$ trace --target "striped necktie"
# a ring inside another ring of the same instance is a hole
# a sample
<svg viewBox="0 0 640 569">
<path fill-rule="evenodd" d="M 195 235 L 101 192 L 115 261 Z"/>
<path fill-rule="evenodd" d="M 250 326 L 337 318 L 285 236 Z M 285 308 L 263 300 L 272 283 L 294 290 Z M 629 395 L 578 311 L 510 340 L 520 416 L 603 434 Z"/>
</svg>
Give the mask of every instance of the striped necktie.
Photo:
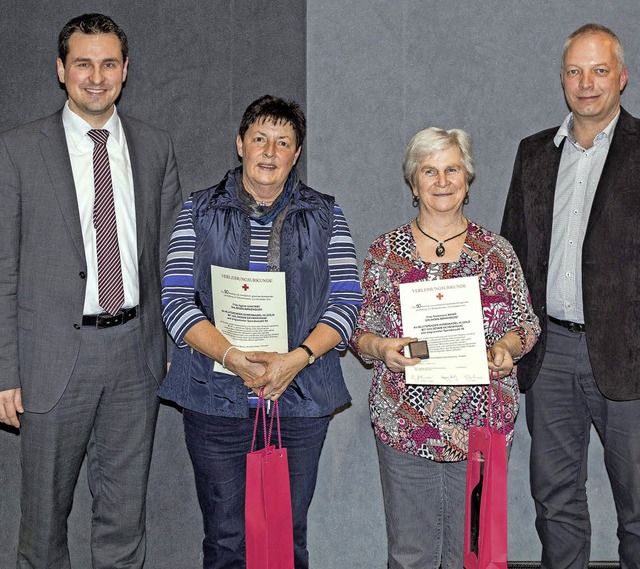
<svg viewBox="0 0 640 569">
<path fill-rule="evenodd" d="M 93 222 L 96 234 L 96 248 L 98 272 L 98 291 L 99 303 L 103 310 L 113 315 L 119 311 L 124 302 L 124 294 L 121 263 L 120 257 L 111 173 L 106 145 L 109 134 L 108 130 L 94 130 L 89 130 L 88 135 L 94 141 L 93 160 L 94 184 L 95 197 L 93 215 Z"/>
</svg>

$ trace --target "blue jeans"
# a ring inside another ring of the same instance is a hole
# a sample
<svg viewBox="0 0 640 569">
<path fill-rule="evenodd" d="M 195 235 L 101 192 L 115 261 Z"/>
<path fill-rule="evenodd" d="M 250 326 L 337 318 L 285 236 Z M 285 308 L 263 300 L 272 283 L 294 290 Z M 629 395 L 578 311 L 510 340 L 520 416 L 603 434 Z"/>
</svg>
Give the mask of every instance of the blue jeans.
<svg viewBox="0 0 640 569">
<path fill-rule="evenodd" d="M 388 569 L 461 569 L 463 565 L 465 490 L 467 461 L 455 462 L 438 462 L 391 448 L 376 438 L 384 502 L 388 544 Z"/>
<path fill-rule="evenodd" d="M 619 554 L 622 569 L 640 569 L 640 420 L 640 400 L 614 401 L 606 399 L 597 388 L 591 368 L 585 334 L 572 332 L 549 322 L 547 346 L 541 370 L 535 382 L 526 395 L 527 424 L 532 438 L 530 464 L 531 488 L 537 511 L 536 526 L 542 545 L 542 568 L 547 569 L 586 569 L 589 563 L 591 530 L 586 491 L 587 469 L 587 455 L 591 424 L 595 427 L 603 443 L 605 464 L 609 476 L 618 517 Z M 613 367 L 610 373 L 620 373 Z"/>
<path fill-rule="evenodd" d="M 185 440 L 193 463 L 197 493 L 203 516 L 205 536 L 203 541 L 204 569 L 243 569 L 246 565 L 244 519 L 246 456 L 251 450 L 255 409 L 251 410 L 251 418 L 245 419 L 205 415 L 184 409 Z M 291 489 L 295 569 L 308 569 L 307 532 L 307 514 L 316 484 L 319 459 L 329 422 L 329 417 L 312 418 L 302 417 L 281 418 L 282 446 L 287 448 Z M 263 429 L 259 423 L 257 438 L 260 443 L 258 449 L 263 446 Z M 273 443 L 277 434 L 274 426 Z"/>
</svg>

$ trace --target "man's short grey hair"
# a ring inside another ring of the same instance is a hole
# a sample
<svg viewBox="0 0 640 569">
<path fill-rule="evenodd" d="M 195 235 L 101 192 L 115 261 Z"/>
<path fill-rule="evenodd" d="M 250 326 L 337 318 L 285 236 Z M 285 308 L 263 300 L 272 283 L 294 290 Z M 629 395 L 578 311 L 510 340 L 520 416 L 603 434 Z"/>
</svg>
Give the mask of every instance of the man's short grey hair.
<svg viewBox="0 0 640 569">
<path fill-rule="evenodd" d="M 582 26 L 569 35 L 563 46 L 562 61 L 561 63 L 563 68 L 567 51 L 572 43 L 576 38 L 596 33 L 603 33 L 607 35 L 612 39 L 614 46 L 614 53 L 618 62 L 620 72 L 625 68 L 624 53 L 622 44 L 618 36 L 609 28 L 603 25 L 596 23 L 589 23 Z"/>
<path fill-rule="evenodd" d="M 403 168 L 404 178 L 406 183 L 413 188 L 415 176 L 421 162 L 424 158 L 437 152 L 445 150 L 453 146 L 459 148 L 462 158 L 462 164 L 464 168 L 468 185 L 472 183 L 475 178 L 475 169 L 473 160 L 471 139 L 468 133 L 460 129 L 445 130 L 437 127 L 430 127 L 419 131 L 411 140 L 404 151 Z"/>
</svg>

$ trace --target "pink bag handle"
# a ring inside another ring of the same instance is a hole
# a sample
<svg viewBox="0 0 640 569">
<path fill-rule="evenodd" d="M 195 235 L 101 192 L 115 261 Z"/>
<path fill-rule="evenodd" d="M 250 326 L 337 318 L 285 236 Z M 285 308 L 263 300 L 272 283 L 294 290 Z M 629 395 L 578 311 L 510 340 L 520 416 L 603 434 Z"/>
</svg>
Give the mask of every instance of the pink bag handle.
<svg viewBox="0 0 640 569">
<path fill-rule="evenodd" d="M 267 445 L 266 416 L 266 411 L 264 408 L 264 388 L 261 388 L 259 395 L 258 403 L 255 416 L 253 434 L 252 441 L 251 452 L 254 452 L 255 448 L 256 437 L 257 431 L 257 427 L 260 416 L 262 415 L 263 421 L 264 445 L 266 449 Z"/>
<path fill-rule="evenodd" d="M 488 409 L 487 416 L 488 422 L 488 426 L 495 425 L 497 430 L 502 430 L 505 426 L 505 414 L 503 401 L 500 382 L 499 372 L 490 370 L 490 381 L 483 393 L 486 396 Z M 497 391 L 497 397 L 499 402 L 500 418 L 500 427 L 498 427 L 498 417 L 491 402 L 491 391 Z M 479 413 L 481 405 L 479 405 L 476 411 L 475 425 L 479 426 Z M 494 373 L 495 375 L 495 380 L 496 388 L 493 387 L 494 381 Z"/>
<path fill-rule="evenodd" d="M 262 415 L 264 440 L 264 448 L 266 448 L 270 445 L 272 433 L 274 417 L 277 418 L 278 448 L 282 449 L 279 411 L 278 402 L 277 400 L 273 401 L 273 405 L 274 411 L 271 416 L 268 433 L 267 436 L 266 415 L 267 415 L 264 394 L 264 388 L 261 388 L 259 395 L 258 403 L 254 425 L 252 441 L 251 452 L 254 452 L 257 432 L 257 427 L 260 415 L 261 417 Z"/>
<path fill-rule="evenodd" d="M 273 421 L 275 416 L 277 422 L 278 444 L 277 448 L 281 449 L 282 447 L 281 437 L 280 422 L 279 410 L 278 403 L 278 399 L 273 402 L 273 408 L 274 410 L 271 417 L 268 438 L 270 444 L 273 425 Z"/>
<path fill-rule="evenodd" d="M 487 390 L 489 397 L 489 411 L 492 416 L 491 418 L 497 429 L 504 429 L 505 425 L 505 414 L 499 372 L 495 371 L 490 374 L 490 385 Z M 490 399 L 491 390 L 496 391 L 499 404 L 500 417 L 500 427 L 498 427 L 498 417 L 493 406 Z M 495 388 L 493 381 L 495 373 Z"/>
</svg>

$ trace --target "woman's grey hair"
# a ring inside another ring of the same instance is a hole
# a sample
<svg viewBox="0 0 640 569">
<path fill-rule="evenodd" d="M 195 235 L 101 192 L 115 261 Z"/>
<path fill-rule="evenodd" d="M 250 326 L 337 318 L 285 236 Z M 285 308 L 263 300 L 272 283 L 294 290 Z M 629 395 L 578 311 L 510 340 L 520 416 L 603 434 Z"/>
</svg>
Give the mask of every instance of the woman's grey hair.
<svg viewBox="0 0 640 569">
<path fill-rule="evenodd" d="M 430 127 L 419 131 L 411 140 L 404 151 L 403 168 L 405 182 L 412 188 L 415 176 L 422 160 L 426 157 L 437 152 L 442 151 L 454 146 L 459 149 L 462 157 L 462 164 L 465 170 L 468 185 L 472 183 L 475 178 L 475 169 L 473 160 L 471 139 L 468 133 L 460 129 L 454 129 L 446 130 L 434 127 Z"/>
</svg>

